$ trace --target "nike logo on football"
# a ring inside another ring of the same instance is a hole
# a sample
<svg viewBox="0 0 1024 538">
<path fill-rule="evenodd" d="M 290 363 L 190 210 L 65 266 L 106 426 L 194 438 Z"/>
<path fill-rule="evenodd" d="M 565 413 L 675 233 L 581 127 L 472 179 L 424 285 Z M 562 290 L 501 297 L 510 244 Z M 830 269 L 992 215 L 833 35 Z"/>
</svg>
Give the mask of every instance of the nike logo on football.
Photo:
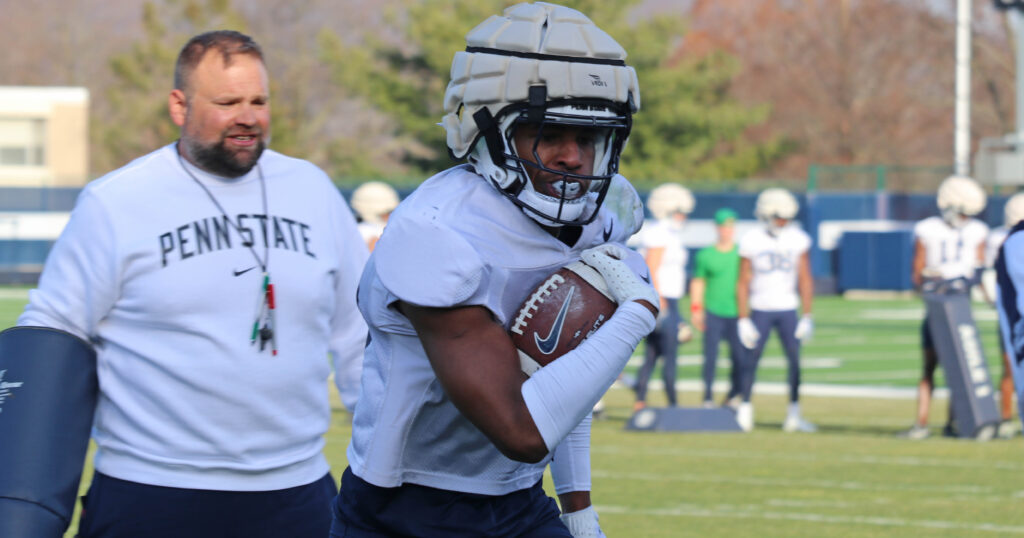
<svg viewBox="0 0 1024 538">
<path fill-rule="evenodd" d="M 547 337 L 542 340 L 535 331 L 534 336 L 535 342 L 541 353 L 547 355 L 552 353 L 555 349 L 557 345 L 569 307 L 575 291 L 575 286 L 573 286 L 564 300 L 559 312 Z"/>
<path fill-rule="evenodd" d="M 234 270 L 233 272 L 236 277 L 241 275 L 255 268 L 255 266 L 252 266 L 252 267 L 239 271 L 238 270 Z"/>
<path fill-rule="evenodd" d="M 610 221 L 609 224 L 608 228 L 603 231 L 603 238 L 606 243 L 610 238 L 612 234 L 614 224 Z"/>
</svg>

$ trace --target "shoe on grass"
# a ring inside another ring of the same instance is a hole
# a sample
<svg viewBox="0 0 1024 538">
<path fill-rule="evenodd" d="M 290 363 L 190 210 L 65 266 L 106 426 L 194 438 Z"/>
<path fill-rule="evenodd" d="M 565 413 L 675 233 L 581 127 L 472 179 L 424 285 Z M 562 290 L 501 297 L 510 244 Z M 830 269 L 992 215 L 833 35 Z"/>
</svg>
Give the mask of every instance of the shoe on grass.
<svg viewBox="0 0 1024 538">
<path fill-rule="evenodd" d="M 930 431 L 928 427 L 917 424 L 914 424 L 909 430 L 903 432 L 902 436 L 912 440 L 922 440 L 931 436 Z"/>
</svg>

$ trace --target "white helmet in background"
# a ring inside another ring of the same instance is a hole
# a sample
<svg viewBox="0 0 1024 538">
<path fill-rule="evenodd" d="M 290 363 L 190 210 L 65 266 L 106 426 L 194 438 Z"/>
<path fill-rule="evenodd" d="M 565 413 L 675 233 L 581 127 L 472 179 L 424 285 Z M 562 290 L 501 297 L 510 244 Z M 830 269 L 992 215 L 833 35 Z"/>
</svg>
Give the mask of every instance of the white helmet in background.
<svg viewBox="0 0 1024 538">
<path fill-rule="evenodd" d="M 937 204 L 943 218 L 950 226 L 961 227 L 967 222 L 968 218 L 979 214 L 985 207 L 987 198 L 983 188 L 974 180 L 965 176 L 954 175 L 947 178 L 940 184 L 937 194 Z"/>
<path fill-rule="evenodd" d="M 528 215 L 546 226 L 586 224 L 594 219 L 618 167 L 619 157 L 631 129 L 632 114 L 639 109 L 638 79 L 633 68 L 625 65 L 626 50 L 582 13 L 562 6 L 541 2 L 518 4 L 505 9 L 503 16 L 492 16 L 468 33 L 466 50 L 455 53 L 444 101 L 445 115 L 440 123 L 447 130 L 447 144 L 452 158 L 469 160 L 475 170 Z M 517 155 L 512 139 L 517 126 L 524 123 L 539 125 L 538 141 L 545 125 L 556 124 L 601 128 L 596 144 L 593 175 L 580 175 L 554 170 L 534 161 L 534 157 Z M 529 178 L 528 165 L 563 177 L 560 197 L 537 193 Z"/>
<path fill-rule="evenodd" d="M 695 204 L 695 198 L 689 189 L 674 183 L 665 183 L 652 190 L 647 201 L 647 205 L 652 215 L 659 220 L 669 218 L 675 213 L 689 214 L 693 211 Z"/>
<path fill-rule="evenodd" d="M 1020 192 L 1010 197 L 1007 201 L 1004 208 L 1004 224 L 1007 229 L 1011 229 L 1024 218 L 1024 192 Z"/>
<path fill-rule="evenodd" d="M 767 188 L 757 196 L 754 213 L 756 217 L 766 225 L 769 233 L 776 234 L 780 228 L 776 223 L 775 219 L 784 219 L 789 221 L 796 217 L 799 210 L 799 205 L 795 197 L 787 190 L 780 188 Z"/>
<path fill-rule="evenodd" d="M 350 204 L 362 221 L 372 223 L 384 222 L 385 218 L 399 205 L 399 197 L 394 188 L 387 184 L 379 181 L 371 181 L 361 185 L 353 191 Z"/>
</svg>

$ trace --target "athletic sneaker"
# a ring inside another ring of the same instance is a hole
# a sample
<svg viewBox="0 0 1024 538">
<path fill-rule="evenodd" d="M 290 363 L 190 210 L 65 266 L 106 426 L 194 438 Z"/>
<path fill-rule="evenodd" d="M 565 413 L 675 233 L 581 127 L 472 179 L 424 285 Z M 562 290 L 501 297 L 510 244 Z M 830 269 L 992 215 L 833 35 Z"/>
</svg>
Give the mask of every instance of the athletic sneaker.
<svg viewBox="0 0 1024 538">
<path fill-rule="evenodd" d="M 796 415 L 790 414 L 785 420 L 782 428 L 784 432 L 791 433 L 796 432 L 809 433 L 813 433 L 817 431 L 817 427 L 812 423 L 803 419 L 800 415 Z"/>
<path fill-rule="evenodd" d="M 752 404 L 748 402 L 741 402 L 737 408 L 736 417 L 737 422 L 743 431 L 748 432 L 752 431 L 754 425 Z"/>
<path fill-rule="evenodd" d="M 997 437 L 1001 439 L 1010 439 L 1018 435 L 1021 431 L 1021 425 L 1020 421 L 1012 419 L 1005 420 L 1000 423 L 997 430 Z"/>
<path fill-rule="evenodd" d="M 722 406 L 732 409 L 733 411 L 737 411 L 739 407 L 742 402 L 741 398 L 738 394 L 727 399 L 723 402 Z"/>
<path fill-rule="evenodd" d="M 928 427 L 917 424 L 914 424 L 911 428 L 902 434 L 903 437 L 914 440 L 922 440 L 928 438 L 930 435 L 930 431 Z"/>
</svg>

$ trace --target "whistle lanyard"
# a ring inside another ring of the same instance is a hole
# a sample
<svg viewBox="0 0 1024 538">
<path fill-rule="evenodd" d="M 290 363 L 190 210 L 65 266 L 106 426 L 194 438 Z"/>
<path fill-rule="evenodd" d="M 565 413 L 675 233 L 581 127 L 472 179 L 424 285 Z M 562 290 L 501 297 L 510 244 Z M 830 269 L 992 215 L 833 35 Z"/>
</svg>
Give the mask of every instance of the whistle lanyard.
<svg viewBox="0 0 1024 538">
<path fill-rule="evenodd" d="M 260 351 L 264 351 L 269 342 L 272 356 L 276 356 L 278 352 L 276 337 L 276 304 L 273 284 L 270 278 L 268 270 L 270 249 L 269 243 L 265 241 L 265 253 L 262 260 L 255 249 L 253 241 L 242 242 L 247 247 L 262 271 L 260 290 L 255 319 L 249 337 L 250 343 L 255 346 L 258 340 Z M 179 162 L 186 173 L 205 193 L 220 212 L 226 222 L 238 233 L 240 237 L 244 237 L 238 227 L 227 215 L 225 210 L 212 193 L 192 172 L 186 164 L 179 150 L 177 153 Z M 269 217 L 265 181 L 261 168 L 257 162 L 256 167 L 260 183 L 263 211 L 264 216 Z"/>
</svg>

